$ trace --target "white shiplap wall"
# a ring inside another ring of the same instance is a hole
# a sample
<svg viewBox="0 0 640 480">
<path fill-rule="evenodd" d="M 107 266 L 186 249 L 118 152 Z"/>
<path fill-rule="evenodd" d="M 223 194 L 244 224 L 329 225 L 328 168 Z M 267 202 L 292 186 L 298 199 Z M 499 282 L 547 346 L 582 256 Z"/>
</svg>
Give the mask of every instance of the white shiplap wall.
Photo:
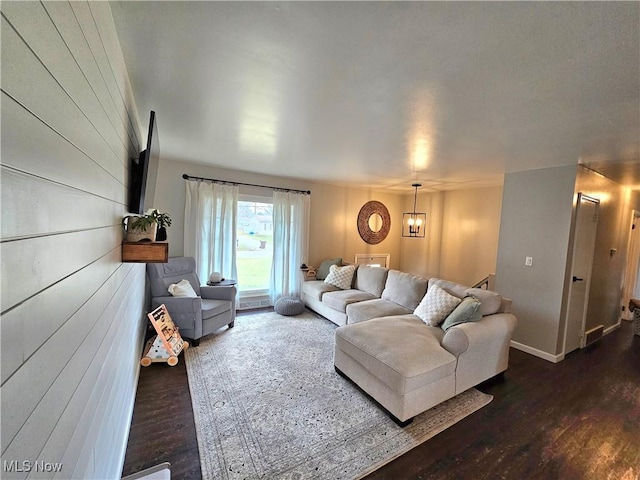
<svg viewBox="0 0 640 480">
<path fill-rule="evenodd" d="M 145 265 L 120 263 L 121 221 L 126 212 L 128 161 L 141 150 L 138 118 L 109 5 L 105 2 L 5 2 L 1 4 L 1 202 L 1 388 L 1 478 L 71 478 L 104 479 L 120 477 L 133 406 L 144 327 Z M 28 472 L 23 462 L 62 462 L 62 472 Z"/>
</svg>

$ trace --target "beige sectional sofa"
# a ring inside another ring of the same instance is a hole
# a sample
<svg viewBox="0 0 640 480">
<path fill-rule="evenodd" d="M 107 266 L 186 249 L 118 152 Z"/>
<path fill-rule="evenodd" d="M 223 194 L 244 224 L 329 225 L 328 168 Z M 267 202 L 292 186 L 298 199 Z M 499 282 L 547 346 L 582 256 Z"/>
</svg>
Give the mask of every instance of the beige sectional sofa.
<svg viewBox="0 0 640 480">
<path fill-rule="evenodd" d="M 429 280 L 410 274 L 378 267 L 361 266 L 356 269 L 350 288 L 340 288 L 323 280 L 308 281 L 303 285 L 302 298 L 306 306 L 337 324 L 334 360 L 336 370 L 351 380 L 387 410 L 399 425 L 405 426 L 418 414 L 506 370 L 511 336 L 516 324 L 516 317 L 510 313 L 511 302 L 495 292 L 474 288 L 435 278 Z M 431 318 L 425 318 L 424 305 L 430 303 L 426 293 L 431 290 L 429 296 L 446 295 L 453 297 L 457 305 L 445 319 L 443 325 L 432 325 Z M 473 316 L 466 321 L 459 313 L 463 303 L 467 306 L 473 302 L 475 309 Z"/>
</svg>

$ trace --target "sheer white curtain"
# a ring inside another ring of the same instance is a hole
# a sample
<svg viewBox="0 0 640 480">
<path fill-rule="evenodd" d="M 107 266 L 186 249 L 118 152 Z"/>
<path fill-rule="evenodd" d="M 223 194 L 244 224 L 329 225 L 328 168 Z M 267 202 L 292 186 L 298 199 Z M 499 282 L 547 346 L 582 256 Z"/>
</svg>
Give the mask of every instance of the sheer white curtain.
<svg viewBox="0 0 640 480">
<path fill-rule="evenodd" d="M 308 247 L 310 204 L 310 195 L 292 192 L 274 191 L 273 200 L 273 241 L 274 245 L 270 287 L 270 296 L 273 304 L 280 297 L 286 295 L 299 295 L 302 280 L 300 266 L 303 262 L 307 262 Z"/>
<path fill-rule="evenodd" d="M 220 272 L 223 277 L 237 279 L 236 258 L 236 229 L 238 186 L 218 184 L 210 182 L 194 181 L 186 180 L 184 244 L 184 255 L 195 257 L 197 272 L 202 283 L 206 283 L 209 279 L 209 275 L 213 272 Z"/>
</svg>

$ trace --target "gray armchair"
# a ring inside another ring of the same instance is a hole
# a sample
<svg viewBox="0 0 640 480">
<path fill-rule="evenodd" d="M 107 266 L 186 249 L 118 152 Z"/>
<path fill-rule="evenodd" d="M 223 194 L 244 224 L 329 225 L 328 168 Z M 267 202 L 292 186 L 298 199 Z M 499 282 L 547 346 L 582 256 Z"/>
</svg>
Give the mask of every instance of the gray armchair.
<svg viewBox="0 0 640 480">
<path fill-rule="evenodd" d="M 164 303 L 182 336 L 190 339 L 193 346 L 197 346 L 201 337 L 209 334 L 226 325 L 233 327 L 236 314 L 236 286 L 201 286 L 195 270 L 195 259 L 191 257 L 174 257 L 168 259 L 168 263 L 147 263 L 147 273 L 150 281 L 152 310 Z M 194 297 L 174 297 L 169 294 L 168 287 L 172 284 L 177 283 L 184 279 L 188 280 L 198 296 Z"/>
</svg>

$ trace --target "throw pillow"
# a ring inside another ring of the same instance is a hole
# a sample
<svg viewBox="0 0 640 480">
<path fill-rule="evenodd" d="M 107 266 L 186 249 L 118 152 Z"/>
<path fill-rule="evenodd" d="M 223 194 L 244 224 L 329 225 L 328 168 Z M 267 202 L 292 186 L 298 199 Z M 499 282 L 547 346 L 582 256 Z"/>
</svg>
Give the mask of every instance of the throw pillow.
<svg viewBox="0 0 640 480">
<path fill-rule="evenodd" d="M 437 326 L 444 321 L 449 314 L 461 303 L 461 299 L 448 293 L 437 285 L 432 285 L 427 292 L 414 312 L 423 322 L 430 326 Z"/>
<path fill-rule="evenodd" d="M 168 288 L 169 293 L 173 296 L 178 297 L 198 297 L 195 291 L 188 280 L 184 279 L 176 284 L 171 284 Z"/>
<path fill-rule="evenodd" d="M 350 289 L 352 285 L 353 276 L 356 269 L 356 265 L 348 265 L 340 267 L 336 265 L 331 265 L 330 268 L 329 273 L 325 279 L 324 282 L 335 286 L 343 290 Z"/>
<path fill-rule="evenodd" d="M 470 295 L 462 299 L 461 303 L 448 315 L 440 327 L 446 332 L 450 328 L 456 325 L 463 323 L 479 321 L 482 317 L 481 310 L 481 304 L 479 300 Z"/>
<path fill-rule="evenodd" d="M 325 280 L 330 270 L 331 265 L 335 265 L 339 266 L 342 265 L 342 258 L 336 258 L 334 259 L 324 260 L 318 268 L 316 272 L 316 280 Z"/>
</svg>

